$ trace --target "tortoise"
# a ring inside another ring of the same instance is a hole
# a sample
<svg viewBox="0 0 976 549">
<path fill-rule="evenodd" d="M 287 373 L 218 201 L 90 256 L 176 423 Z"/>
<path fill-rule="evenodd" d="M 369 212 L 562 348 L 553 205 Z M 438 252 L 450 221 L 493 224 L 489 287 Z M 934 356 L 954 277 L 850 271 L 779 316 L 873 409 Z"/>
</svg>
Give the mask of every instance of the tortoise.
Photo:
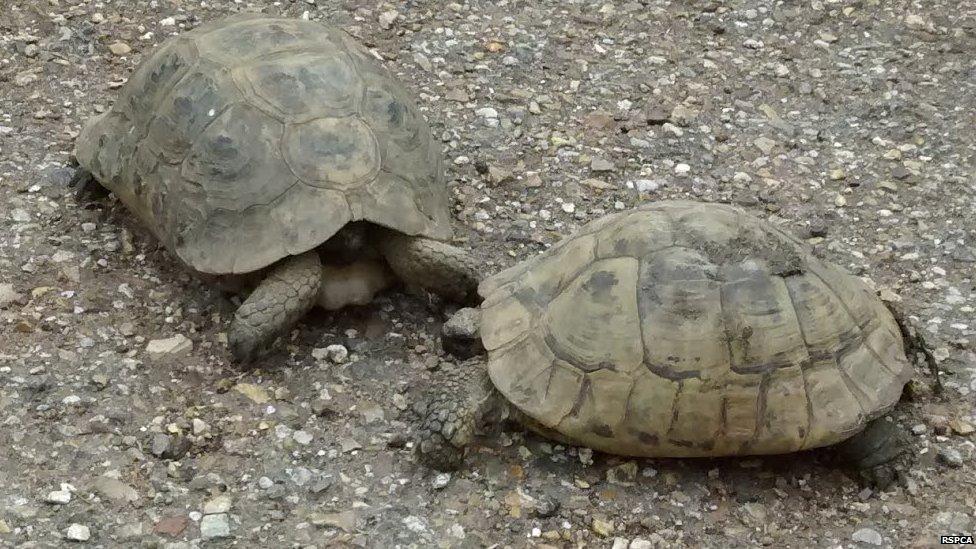
<svg viewBox="0 0 976 549">
<path fill-rule="evenodd" d="M 482 281 L 478 290 L 484 300 L 479 309 L 463 309 L 444 325 L 445 338 L 477 338 L 488 352 L 450 369 L 441 383 L 414 407 L 419 416 L 416 446 L 420 462 L 445 471 L 459 467 L 478 425 L 502 408 L 530 429 L 561 442 L 625 456 L 658 457 L 711 457 L 786 453 L 842 443 L 840 455 L 881 485 L 892 480 L 904 440 L 893 422 L 880 418 L 895 405 L 914 370 L 906 355 L 901 323 L 863 281 L 814 256 L 802 243 L 774 225 L 732 206 L 684 201 L 663 201 L 597 219 L 543 253 Z"/>
<path fill-rule="evenodd" d="M 445 242 L 452 236 L 448 192 L 443 176 L 441 152 L 410 94 L 355 41 L 339 29 L 307 21 L 247 14 L 221 19 L 167 40 L 135 70 L 112 109 L 86 123 L 75 144 L 77 192 L 87 196 L 109 190 L 189 269 L 231 289 L 257 285 L 236 312 L 228 332 L 229 347 L 235 360 L 250 361 L 317 303 L 330 308 L 366 301 L 393 280 L 390 272 L 406 284 L 461 301 L 475 296 L 479 267 L 469 254 Z"/>
</svg>

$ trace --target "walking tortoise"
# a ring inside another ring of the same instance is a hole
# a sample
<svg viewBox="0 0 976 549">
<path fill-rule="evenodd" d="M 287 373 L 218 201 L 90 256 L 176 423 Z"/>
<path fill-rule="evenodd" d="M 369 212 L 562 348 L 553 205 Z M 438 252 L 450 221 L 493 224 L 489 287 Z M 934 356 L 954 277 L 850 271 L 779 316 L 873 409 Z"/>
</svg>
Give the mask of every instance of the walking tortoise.
<svg viewBox="0 0 976 549">
<path fill-rule="evenodd" d="M 165 42 L 139 66 L 110 110 L 89 120 L 77 140 L 75 155 L 81 167 L 75 181 L 80 193 L 109 189 L 190 269 L 233 288 L 261 281 L 235 313 L 227 338 L 235 360 L 250 361 L 317 303 L 329 308 L 365 302 L 391 281 L 388 268 L 407 285 L 423 287 L 458 301 L 474 295 L 478 278 L 476 262 L 463 251 L 444 242 L 451 236 L 449 199 L 442 172 L 440 150 L 410 95 L 365 50 L 342 31 L 312 22 L 251 14 L 234 16 L 204 25 Z"/>
</svg>

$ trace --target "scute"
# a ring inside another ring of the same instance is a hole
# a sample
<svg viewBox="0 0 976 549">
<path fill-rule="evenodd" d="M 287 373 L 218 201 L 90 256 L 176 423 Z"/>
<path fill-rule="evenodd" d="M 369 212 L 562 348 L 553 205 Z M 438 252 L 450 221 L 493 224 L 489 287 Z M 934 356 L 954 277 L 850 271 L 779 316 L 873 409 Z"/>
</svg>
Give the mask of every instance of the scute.
<svg viewBox="0 0 976 549">
<path fill-rule="evenodd" d="M 230 65 L 238 65 L 263 57 L 287 51 L 300 51 L 319 47 L 334 48 L 333 35 L 329 29 L 319 24 L 293 19 L 283 18 L 243 16 L 245 17 L 231 17 L 199 28 L 194 31 L 202 54 Z"/>
<path fill-rule="evenodd" d="M 621 455 L 675 457 L 781 453 L 833 444 L 850 436 L 894 405 L 912 369 L 904 355 L 898 328 L 889 312 L 860 280 L 821 260 L 776 227 L 729 206 L 674 201 L 654 204 L 594 221 L 545 252 L 484 281 L 478 290 L 484 298 L 482 326 L 492 378 L 501 393 L 532 418 L 576 443 Z"/>
<path fill-rule="evenodd" d="M 131 118 L 136 127 L 137 136 L 143 135 L 146 126 L 153 119 L 149 115 L 154 112 L 163 98 L 186 77 L 199 60 L 199 56 L 195 43 L 186 37 L 179 37 L 164 44 L 152 57 L 150 61 L 142 64 L 128 80 L 119 98 L 113 108 L 114 112 L 126 112 Z M 122 125 L 116 131 L 124 132 Z"/>
<path fill-rule="evenodd" d="M 262 269 L 286 256 L 317 247 L 350 220 L 367 220 L 407 234 L 443 239 L 451 236 L 449 198 L 443 177 L 440 145 L 431 140 L 429 127 L 407 91 L 360 45 L 340 30 L 313 22 L 243 13 L 210 23 L 166 41 L 135 70 L 111 111 L 89 120 L 76 143 L 77 161 L 109 189 L 190 268 L 208 274 L 242 273 Z"/>
<path fill-rule="evenodd" d="M 722 377 L 728 369 L 729 348 L 722 311 L 721 284 L 717 278 L 718 268 L 699 252 L 685 248 L 674 247 L 646 256 L 641 263 L 640 278 L 637 294 L 640 327 L 643 339 L 646 366 L 658 375 L 670 379 L 695 377 L 706 380 Z"/>
<path fill-rule="evenodd" d="M 205 190 L 208 204 L 214 209 L 240 212 L 255 205 L 268 204 L 296 183 L 281 156 L 279 146 L 284 129 L 281 123 L 256 108 L 243 104 L 236 104 L 217 117 L 197 139 L 183 163 L 182 174 L 187 181 L 195 182 Z"/>
<path fill-rule="evenodd" d="M 611 225 L 601 230 L 597 245 L 596 256 L 602 258 L 627 256 L 637 258 L 644 257 L 672 246 L 675 242 L 675 237 L 672 233 L 672 222 L 668 215 L 657 212 L 636 211 L 618 219 Z"/>
<path fill-rule="evenodd" d="M 234 89 L 227 70 L 209 63 L 201 63 L 188 73 L 186 78 L 158 102 L 158 107 L 150 125 L 147 139 L 148 143 L 165 162 L 173 164 L 183 161 L 195 139 L 208 125 L 216 120 L 231 104 L 241 101 L 240 95 Z"/>
<path fill-rule="evenodd" d="M 285 135 L 283 148 L 289 165 L 297 176 L 310 185 L 342 190 L 350 190 L 365 184 L 374 179 L 380 168 L 380 152 L 372 131 L 357 117 L 334 118 L 328 117 L 289 127 Z"/>
<path fill-rule="evenodd" d="M 809 353 L 802 336 L 793 306 L 783 278 L 770 275 L 768 265 L 754 260 L 748 260 L 726 266 L 721 271 L 726 282 L 722 286 L 721 297 L 724 322 L 731 353 L 730 368 L 738 373 L 769 371 L 809 361 Z"/>
<path fill-rule="evenodd" d="M 617 258 L 595 262 L 575 278 L 549 305 L 540 327 L 546 333 L 546 341 L 556 356 L 586 371 L 605 369 L 630 373 L 641 366 L 643 356 L 639 324 L 632 321 L 638 315 L 635 290 L 638 262 L 632 258 Z"/>
<path fill-rule="evenodd" d="M 449 227 L 441 214 L 429 212 L 431 203 L 439 204 L 440 197 L 428 197 L 424 190 L 419 190 L 404 178 L 381 170 L 367 185 L 347 194 L 354 213 L 354 219 L 362 219 L 410 234 L 424 234 L 442 239 L 449 235 Z M 446 214 L 448 205 L 444 204 L 440 212 Z"/>
<path fill-rule="evenodd" d="M 318 51 L 311 51 L 264 57 L 255 63 L 235 69 L 235 77 L 249 92 L 249 98 L 267 108 L 282 119 L 294 122 L 305 122 L 314 118 L 351 116 L 356 113 L 363 89 L 361 82 L 344 52 L 334 51 L 324 54 Z"/>
</svg>

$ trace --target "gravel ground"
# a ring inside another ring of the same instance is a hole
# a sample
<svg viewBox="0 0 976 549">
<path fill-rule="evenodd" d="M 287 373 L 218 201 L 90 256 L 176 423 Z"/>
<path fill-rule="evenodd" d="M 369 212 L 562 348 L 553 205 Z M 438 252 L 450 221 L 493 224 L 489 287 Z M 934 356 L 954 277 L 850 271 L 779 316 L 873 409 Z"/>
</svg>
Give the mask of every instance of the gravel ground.
<svg viewBox="0 0 976 549">
<path fill-rule="evenodd" d="M 387 3 L 363 0 L 256 2 L 4 0 L 0 3 L 0 491 L 0 546 L 52 547 L 71 542 L 96 547 L 465 547 L 846 546 L 936 545 L 940 534 L 976 533 L 976 461 L 974 457 L 976 201 L 976 5 L 970 0 L 814 0 L 810 2 L 714 1 L 515 0 Z M 924 371 L 892 416 L 911 434 L 914 464 L 889 492 L 873 492 L 830 464 L 828 451 L 759 459 L 634 461 L 556 445 L 507 425 L 485 434 L 463 472 L 437 476 L 414 463 L 408 439 L 409 402 L 448 357 L 440 349 L 439 328 L 450 308 L 437 301 L 390 291 L 369 307 L 311 315 L 260 369 L 241 372 L 228 364 L 224 339 L 235 302 L 188 274 L 112 198 L 84 209 L 67 192 L 69 154 L 83 120 L 109 106 L 132 69 L 165 37 L 242 9 L 307 18 L 338 24 L 375 51 L 414 90 L 445 150 L 459 245 L 472 248 L 493 272 L 544 249 L 588 220 L 649 201 L 678 197 L 737 203 L 809 240 L 821 254 L 871 281 L 885 299 L 901 302 L 927 337 L 941 366 L 941 393 Z"/>
</svg>

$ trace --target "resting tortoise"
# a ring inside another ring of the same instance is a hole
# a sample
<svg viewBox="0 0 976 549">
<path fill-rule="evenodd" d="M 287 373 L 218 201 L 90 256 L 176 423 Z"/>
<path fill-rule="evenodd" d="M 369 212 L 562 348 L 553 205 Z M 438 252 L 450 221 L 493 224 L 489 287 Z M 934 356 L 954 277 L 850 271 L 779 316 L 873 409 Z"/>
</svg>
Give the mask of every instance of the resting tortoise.
<svg viewBox="0 0 976 549">
<path fill-rule="evenodd" d="M 445 325 L 445 335 L 478 337 L 488 353 L 451 371 L 441 385 L 419 403 L 418 458 L 435 468 L 450 469 L 459 466 L 477 424 L 500 404 L 529 428 L 557 440 L 620 455 L 654 457 L 702 457 L 787 453 L 852 440 L 842 447 L 849 462 L 890 477 L 893 470 L 885 465 L 902 451 L 893 422 L 877 419 L 894 406 L 914 370 L 905 353 L 899 321 L 862 281 L 815 257 L 798 241 L 772 225 L 731 206 L 667 200 L 596 220 L 541 254 L 483 281 L 478 289 L 484 300 L 479 311 L 465 308 Z"/>
<path fill-rule="evenodd" d="M 227 334 L 232 354 L 238 360 L 252 359 L 317 303 L 330 308 L 366 301 L 390 281 L 388 266 L 401 281 L 460 301 L 475 293 L 478 266 L 466 253 L 443 242 L 451 236 L 448 192 L 442 175 L 440 150 L 409 94 L 364 49 L 340 30 L 312 22 L 255 15 L 241 15 L 210 23 L 167 41 L 135 70 L 112 109 L 88 122 L 77 140 L 75 155 L 81 168 L 76 179 L 80 192 L 100 189 L 94 181 L 111 191 L 190 269 L 234 288 L 243 280 L 261 280 L 237 311 Z"/>
</svg>

